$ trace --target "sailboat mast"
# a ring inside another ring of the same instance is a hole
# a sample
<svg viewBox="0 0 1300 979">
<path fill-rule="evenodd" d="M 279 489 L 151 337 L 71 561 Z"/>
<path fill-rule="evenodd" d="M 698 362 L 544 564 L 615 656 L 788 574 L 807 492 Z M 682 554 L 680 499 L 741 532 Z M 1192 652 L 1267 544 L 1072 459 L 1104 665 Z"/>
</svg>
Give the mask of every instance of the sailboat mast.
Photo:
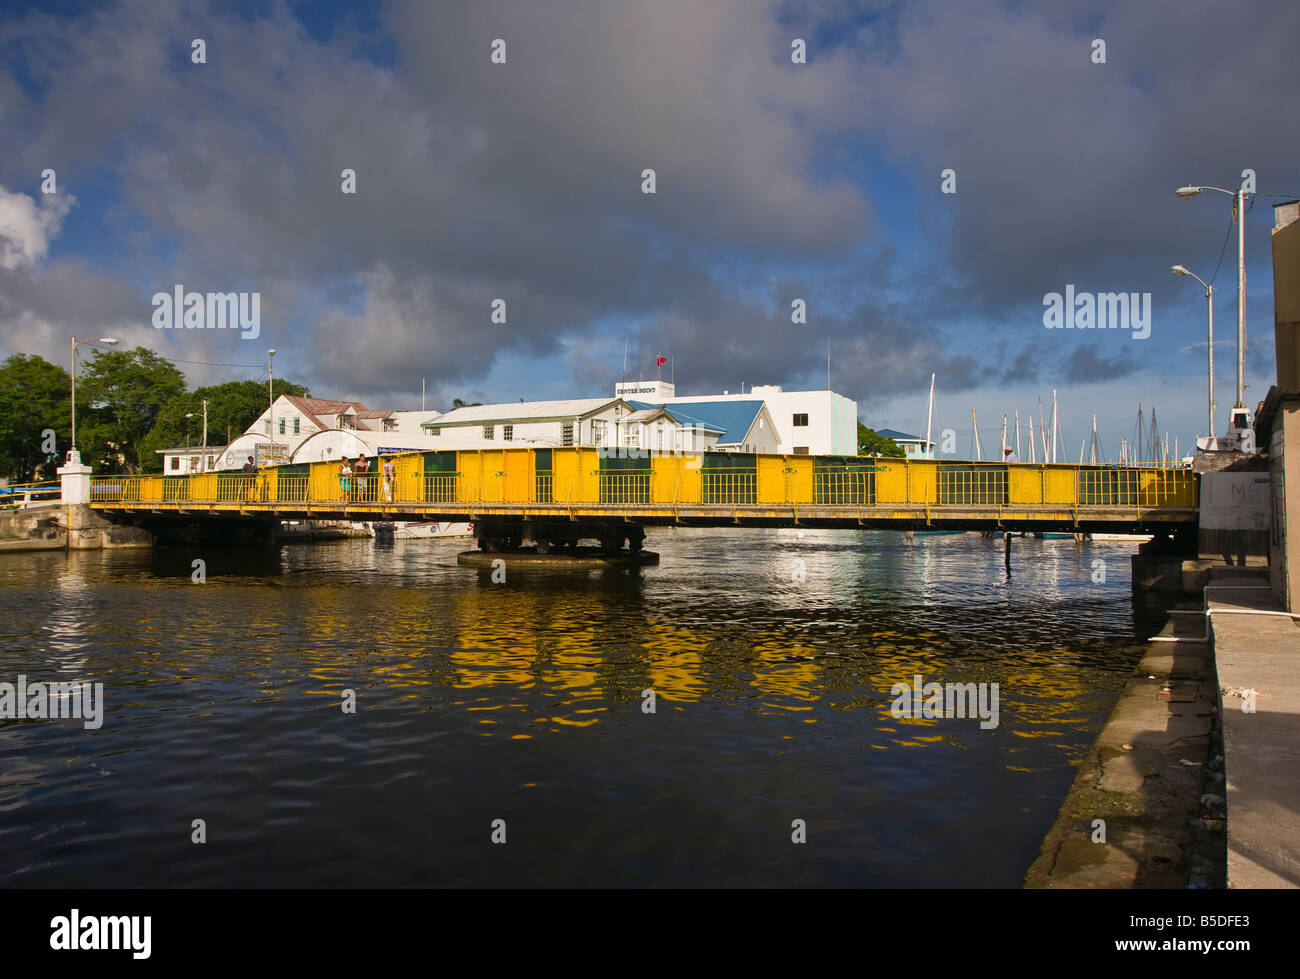
<svg viewBox="0 0 1300 979">
<path fill-rule="evenodd" d="M 1057 441 L 1058 423 L 1057 400 L 1057 394 L 1056 389 L 1053 389 L 1053 410 L 1052 415 L 1053 423 L 1053 427 L 1051 447 L 1051 463 L 1057 463 Z"/>
<path fill-rule="evenodd" d="M 972 417 L 973 433 L 975 442 L 976 460 L 982 462 L 982 449 L 978 429 L 976 413 L 972 408 Z"/>
<path fill-rule="evenodd" d="M 927 422 L 925 452 L 927 452 L 932 458 L 934 454 L 931 449 L 932 423 L 935 382 L 936 373 L 932 373 L 927 410 Z"/>
<path fill-rule="evenodd" d="M 1095 412 L 1092 417 L 1093 422 L 1091 462 L 1094 465 L 1098 463 L 1098 442 L 1096 417 Z"/>
<path fill-rule="evenodd" d="M 1018 409 L 1015 410 L 1015 454 L 1018 461 L 1020 457 L 1021 443 L 1020 422 Z"/>
</svg>

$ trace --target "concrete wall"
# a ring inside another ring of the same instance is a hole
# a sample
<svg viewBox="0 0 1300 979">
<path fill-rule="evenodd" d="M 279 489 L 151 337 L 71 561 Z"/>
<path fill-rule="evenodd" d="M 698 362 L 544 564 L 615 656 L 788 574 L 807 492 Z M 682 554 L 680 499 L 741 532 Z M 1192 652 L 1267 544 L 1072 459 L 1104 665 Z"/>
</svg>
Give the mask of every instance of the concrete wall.
<svg viewBox="0 0 1300 979">
<path fill-rule="evenodd" d="M 1245 565 L 1250 557 L 1264 558 L 1268 555 L 1272 506 L 1272 481 L 1268 472 L 1211 472 L 1201 475 L 1198 552 L 1203 557 L 1222 557 L 1227 564 Z"/>
<path fill-rule="evenodd" d="M 52 504 L 20 509 L 0 511 L 0 552 L 62 549 L 67 546 L 67 537 L 62 518 L 62 507 L 57 504 Z"/>
<path fill-rule="evenodd" d="M 141 528 L 109 521 L 90 510 L 86 505 L 51 505 L 18 510 L 0 511 L 0 551 L 83 550 L 151 547 L 154 542 L 153 535 Z"/>
</svg>

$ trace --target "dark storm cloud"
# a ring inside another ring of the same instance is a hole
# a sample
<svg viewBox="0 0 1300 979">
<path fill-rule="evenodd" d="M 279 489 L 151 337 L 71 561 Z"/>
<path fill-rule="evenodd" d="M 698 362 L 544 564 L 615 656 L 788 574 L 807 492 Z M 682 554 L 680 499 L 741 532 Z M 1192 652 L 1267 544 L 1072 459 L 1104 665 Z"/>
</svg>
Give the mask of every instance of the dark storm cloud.
<svg viewBox="0 0 1300 979">
<path fill-rule="evenodd" d="M 1089 384 L 1114 380 L 1134 373 L 1139 367 L 1127 353 L 1121 352 L 1108 359 L 1091 346 L 1080 346 L 1064 359 L 1061 369 L 1063 376 L 1072 383 Z"/>
<path fill-rule="evenodd" d="M 107 170 L 127 207 L 107 215 L 139 274 L 114 292 L 115 311 L 132 288 L 147 296 L 177 281 L 198 289 L 262 291 L 266 337 L 300 365 L 318 394 L 419 390 L 420 377 L 465 390 L 505 355 L 567 355 L 575 384 L 603 391 L 614 366 L 583 348 L 604 324 L 622 322 L 640 360 L 671 349 L 683 391 L 823 377 L 829 336 L 834 386 L 862 400 L 925 387 L 933 370 L 955 391 L 1029 374 L 1035 361 L 1022 349 L 1009 369 L 985 354 L 990 339 L 953 330 L 952 316 L 1031 311 L 1034 330 L 1042 295 L 1074 281 L 1080 289 L 1146 291 L 1171 263 L 1218 250 L 1222 221 L 1206 202 L 1175 203 L 1170 189 L 1186 180 L 1230 183 L 1249 165 L 1267 182 L 1287 182 L 1297 113 L 1288 80 L 1300 12 L 1249 2 L 1231 21 L 1194 4 L 1059 4 L 1039 13 L 990 3 L 881 5 L 876 12 L 841 3 L 617 2 L 431 4 L 399 0 L 383 12 L 397 52 L 392 69 L 354 57 L 358 38 L 344 34 L 319 42 L 279 5 L 263 18 L 233 17 L 222 5 L 126 2 L 64 21 L 36 15 L 0 26 L 0 43 L 14 69 L 0 72 L 0 126 L 23 135 L 0 165 L 0 182 L 31 191 L 31 175 L 54 164 L 69 187 Z M 11 335 L 40 313 L 52 338 L 74 321 L 47 293 L 69 278 L 55 247 L 44 271 L 4 285 L 0 316 Z M 900 227 L 883 227 L 874 182 L 856 169 L 845 143 L 882 150 L 915 195 Z M 1069 369 L 1116 369 L 1124 360 L 1076 351 Z M 204 349 L 236 357 L 213 336 L 187 336 L 197 360 Z M 809 65 L 789 64 L 792 36 L 810 38 Z M 957 169 L 958 194 L 939 196 L 939 170 Z M 793 295 L 809 300 L 808 325 L 789 322 Z M 208 40 L 208 64 L 189 63 L 189 39 Z M 1107 64 L 1089 62 L 1091 37 L 1107 40 Z M 341 169 L 357 171 L 358 194 L 340 194 Z M 658 194 L 641 194 L 641 170 L 656 170 Z M 494 298 L 507 300 L 507 324 L 489 322 Z M 507 64 L 490 63 L 493 39 L 507 42 Z"/>
</svg>

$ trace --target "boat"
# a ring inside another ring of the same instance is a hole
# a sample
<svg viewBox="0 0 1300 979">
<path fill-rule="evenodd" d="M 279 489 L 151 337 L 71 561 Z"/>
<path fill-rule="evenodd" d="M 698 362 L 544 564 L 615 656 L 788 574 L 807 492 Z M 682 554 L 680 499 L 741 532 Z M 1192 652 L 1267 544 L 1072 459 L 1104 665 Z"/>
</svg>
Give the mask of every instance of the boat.
<svg viewBox="0 0 1300 979">
<path fill-rule="evenodd" d="M 385 521 L 365 524 L 376 535 L 390 533 L 393 539 L 427 539 L 449 537 L 473 537 L 473 524 L 465 522 Z"/>
</svg>

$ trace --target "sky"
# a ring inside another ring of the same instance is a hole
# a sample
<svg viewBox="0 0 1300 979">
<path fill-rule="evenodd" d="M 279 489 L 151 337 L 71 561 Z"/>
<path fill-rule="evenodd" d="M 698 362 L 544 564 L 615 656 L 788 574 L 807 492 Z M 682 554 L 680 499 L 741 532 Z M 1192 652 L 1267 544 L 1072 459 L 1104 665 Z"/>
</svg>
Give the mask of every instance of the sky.
<svg viewBox="0 0 1300 979">
<path fill-rule="evenodd" d="M 492 402 L 610 395 L 619 378 L 654 377 L 660 354 L 681 395 L 718 393 L 760 383 L 815 390 L 830 387 L 853 399 L 868 426 L 923 432 L 931 373 L 936 374 L 935 432 L 953 429 L 958 455 L 969 455 L 972 410 L 989 454 L 1006 413 L 1025 427 L 1056 390 L 1069 458 L 1096 423 L 1107 456 L 1135 437 L 1138 407 L 1186 451 L 1207 428 L 1205 291 L 1168 268 L 1181 263 L 1215 286 L 1217 422 L 1222 433 L 1235 392 L 1236 236 L 1230 197 L 1210 191 L 1180 202 L 1173 190 L 1188 183 L 1236 189 L 1251 170 L 1257 190 L 1246 213 L 1246 402 L 1253 411 L 1274 378 L 1270 236 L 1274 205 L 1300 196 L 1295 58 L 1300 45 L 1300 5 L 1269 2 L 843 2 L 839 0 L 550 0 L 381 2 L 0 2 L 0 355 L 34 353 L 67 366 L 69 337 L 112 335 L 177 361 L 192 386 L 265 376 L 270 347 L 277 375 L 308 385 L 314 395 L 398 408 L 444 407 L 454 398 Z M 156 328 L 155 294 L 257 293 L 259 331 Z M 1075 292 L 1149 295 L 1149 329 L 1046 329 L 1045 296 Z"/>
</svg>

